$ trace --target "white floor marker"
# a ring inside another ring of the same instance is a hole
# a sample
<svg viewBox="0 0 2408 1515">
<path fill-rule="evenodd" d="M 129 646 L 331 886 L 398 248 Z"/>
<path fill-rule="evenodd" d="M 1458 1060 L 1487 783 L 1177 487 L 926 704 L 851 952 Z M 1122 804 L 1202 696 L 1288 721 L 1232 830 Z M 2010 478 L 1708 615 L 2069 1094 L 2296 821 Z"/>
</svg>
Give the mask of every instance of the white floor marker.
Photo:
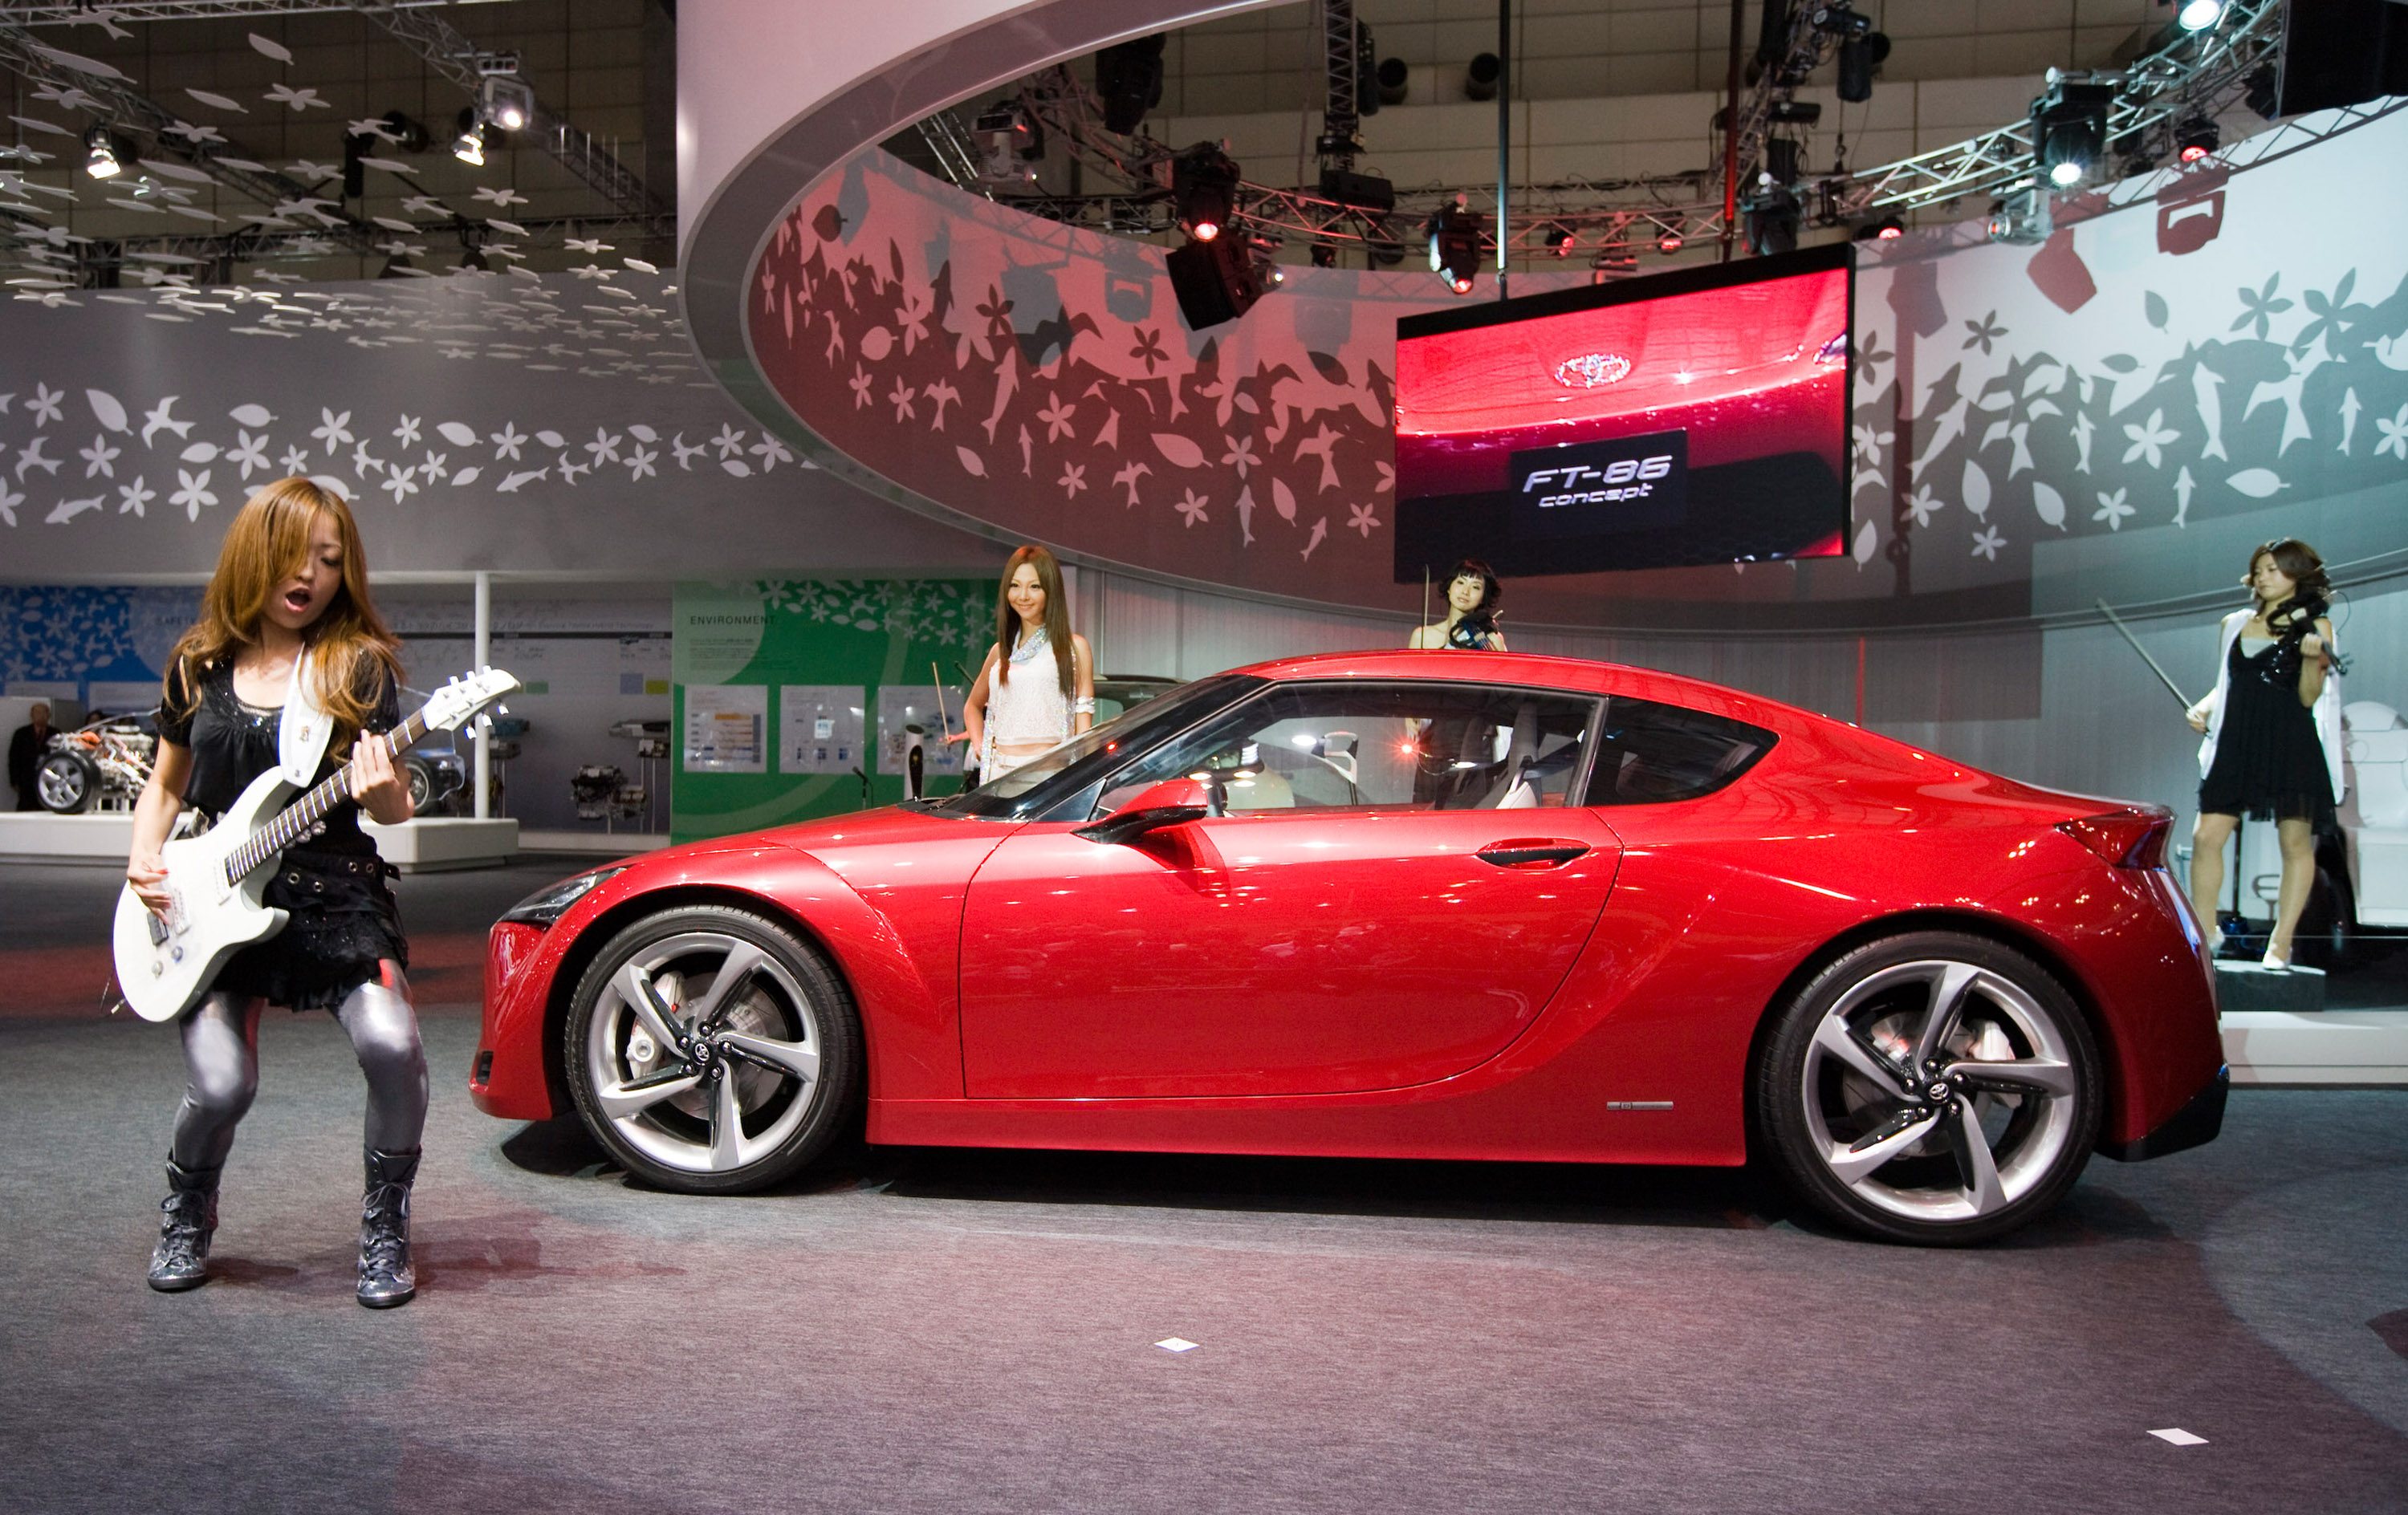
<svg viewBox="0 0 2408 1515">
<path fill-rule="evenodd" d="M 2180 1428 L 2171 1428 L 2152 1430 L 2147 1434 L 2176 1446 L 2191 1446 L 2207 1444 L 2207 1439 Z"/>
<path fill-rule="evenodd" d="M 1177 1336 L 1173 1336 L 1155 1343 L 1157 1347 L 1174 1353 L 1182 1353 L 1196 1349 L 1199 1344 Z"/>
</svg>

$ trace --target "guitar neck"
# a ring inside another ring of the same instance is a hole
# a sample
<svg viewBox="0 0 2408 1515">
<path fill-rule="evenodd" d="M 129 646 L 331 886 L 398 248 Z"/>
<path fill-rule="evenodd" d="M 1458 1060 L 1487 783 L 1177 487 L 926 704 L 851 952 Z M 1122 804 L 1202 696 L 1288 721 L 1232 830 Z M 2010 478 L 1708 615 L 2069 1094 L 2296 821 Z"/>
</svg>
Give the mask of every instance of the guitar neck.
<svg viewBox="0 0 2408 1515">
<path fill-rule="evenodd" d="M 236 883 L 278 856 L 339 806 L 351 801 L 349 765 L 305 793 L 226 857 L 227 882 Z M 425 736 L 427 729 L 423 707 L 388 735 L 364 736 L 359 739 L 383 742 L 389 753 L 398 755 Z"/>
</svg>

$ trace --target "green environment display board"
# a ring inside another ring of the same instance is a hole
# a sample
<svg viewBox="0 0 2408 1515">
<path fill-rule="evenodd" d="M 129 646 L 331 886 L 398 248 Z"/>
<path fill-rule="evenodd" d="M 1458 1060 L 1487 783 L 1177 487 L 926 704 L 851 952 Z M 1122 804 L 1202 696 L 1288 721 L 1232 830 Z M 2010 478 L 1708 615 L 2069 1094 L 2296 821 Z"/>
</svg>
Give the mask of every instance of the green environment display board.
<svg viewBox="0 0 2408 1515">
<path fill-rule="evenodd" d="M 672 652 L 675 707 L 672 834 L 677 842 L 726 835 L 894 803 L 904 797 L 912 725 L 920 726 L 926 793 L 958 793 L 965 747 L 941 742 L 939 700 L 953 731 L 960 731 L 964 689 L 993 639 L 996 586 L 983 579 L 763 580 L 736 584 L 679 583 L 674 591 Z"/>
</svg>

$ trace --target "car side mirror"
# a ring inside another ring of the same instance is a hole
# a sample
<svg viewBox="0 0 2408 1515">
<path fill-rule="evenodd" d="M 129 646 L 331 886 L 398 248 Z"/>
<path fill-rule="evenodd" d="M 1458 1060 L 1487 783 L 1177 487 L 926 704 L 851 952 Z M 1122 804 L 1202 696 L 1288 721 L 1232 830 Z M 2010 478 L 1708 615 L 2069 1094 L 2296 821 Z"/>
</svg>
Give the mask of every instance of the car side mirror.
<svg viewBox="0 0 2408 1515">
<path fill-rule="evenodd" d="M 1214 813 L 1205 784 L 1196 779 L 1185 778 L 1160 782 L 1146 789 L 1104 819 L 1075 830 L 1072 835 L 1100 845 L 1122 845 L 1158 829 L 1199 820 Z"/>
</svg>

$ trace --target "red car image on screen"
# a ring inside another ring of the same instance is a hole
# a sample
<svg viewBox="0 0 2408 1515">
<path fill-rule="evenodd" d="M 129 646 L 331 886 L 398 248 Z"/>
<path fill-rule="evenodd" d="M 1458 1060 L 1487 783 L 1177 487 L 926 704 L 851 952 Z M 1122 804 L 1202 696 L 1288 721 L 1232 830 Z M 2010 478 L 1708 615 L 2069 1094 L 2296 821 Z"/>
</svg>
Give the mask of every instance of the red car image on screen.
<svg viewBox="0 0 2408 1515">
<path fill-rule="evenodd" d="M 1400 582 L 1461 555 L 1487 556 L 1509 575 L 1840 553 L 1844 546 L 1851 273 L 1842 249 L 1676 273 L 1627 283 L 1434 313 L 1399 322 L 1396 422 Z M 1630 488 L 1648 465 L 1671 473 L 1664 493 Z"/>
<path fill-rule="evenodd" d="M 2169 812 L 2029 788 L 1801 710 L 1684 678 L 1594 662 L 1508 654 L 1365 652 L 1273 662 L 1178 687 L 973 793 L 682 846 L 576 876 L 523 902 L 492 930 L 472 1097 L 490 1115 L 531 1121 L 574 1110 L 626 1170 L 673 1191 L 742 1192 L 787 1178 L 865 1113 L 869 1141 L 897 1144 L 1736 1165 L 1757 1154 L 1815 1208 L 1875 1236 L 1945 1245 L 2000 1235 L 2057 1201 L 2094 1151 L 2139 1159 L 2211 1140 L 2224 1110 L 2225 1074 L 2202 936 L 2163 864 Z"/>
</svg>

